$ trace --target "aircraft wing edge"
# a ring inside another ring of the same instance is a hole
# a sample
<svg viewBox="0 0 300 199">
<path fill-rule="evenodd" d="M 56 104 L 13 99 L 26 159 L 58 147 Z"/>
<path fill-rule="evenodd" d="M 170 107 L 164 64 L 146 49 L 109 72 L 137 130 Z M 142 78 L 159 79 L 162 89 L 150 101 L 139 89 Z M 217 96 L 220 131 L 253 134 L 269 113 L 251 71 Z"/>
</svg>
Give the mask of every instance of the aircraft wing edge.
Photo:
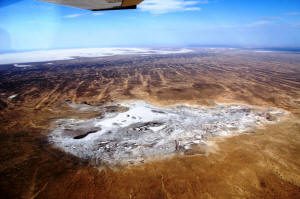
<svg viewBox="0 0 300 199">
<path fill-rule="evenodd" d="M 134 9 L 136 9 L 138 4 L 142 2 L 144 0 L 39 0 L 42 1 L 67 6 L 79 8 L 87 10 L 96 11 L 115 10 Z"/>
</svg>

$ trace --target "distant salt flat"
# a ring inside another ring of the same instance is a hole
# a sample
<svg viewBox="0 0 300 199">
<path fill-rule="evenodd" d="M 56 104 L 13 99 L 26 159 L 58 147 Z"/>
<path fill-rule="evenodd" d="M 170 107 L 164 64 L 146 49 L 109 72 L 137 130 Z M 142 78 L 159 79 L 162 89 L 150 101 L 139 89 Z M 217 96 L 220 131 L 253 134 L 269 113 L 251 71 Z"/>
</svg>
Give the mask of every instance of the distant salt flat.
<svg viewBox="0 0 300 199">
<path fill-rule="evenodd" d="M 22 63 L 43 62 L 63 60 L 70 60 L 79 57 L 91 58 L 96 57 L 103 57 L 119 55 L 134 55 L 138 54 L 142 55 L 161 54 L 170 54 L 189 53 L 193 51 L 189 49 L 183 49 L 165 50 L 159 49 L 137 48 L 89 48 L 85 49 L 72 49 L 56 50 L 38 51 L 26 52 L 14 53 L 10 53 L 0 54 L 0 65 L 7 64 L 18 64 Z"/>
<path fill-rule="evenodd" d="M 257 50 L 253 52 L 260 53 L 273 53 L 275 51 L 262 50 Z"/>
<path fill-rule="evenodd" d="M 17 97 L 18 95 L 19 94 L 15 94 L 10 96 L 9 95 L 8 99 L 11 100 Z"/>
<path fill-rule="evenodd" d="M 14 64 L 15 67 L 20 68 L 24 68 L 31 67 L 31 65 L 25 64 Z"/>
<path fill-rule="evenodd" d="M 286 113 L 278 109 L 258 109 L 242 105 L 220 105 L 211 108 L 207 107 L 182 105 L 167 107 L 161 107 L 155 106 L 143 101 L 129 101 L 121 103 L 117 106 L 124 107 L 123 111 L 106 111 L 104 117 L 88 119 L 89 120 L 65 119 L 61 119 L 56 122 L 56 127 L 49 136 L 49 140 L 58 148 L 77 157 L 89 160 L 98 163 L 103 163 L 111 165 L 121 164 L 138 163 L 143 162 L 155 157 L 165 157 L 190 150 L 193 145 L 205 144 L 208 137 L 215 136 L 225 136 L 237 134 L 253 129 L 265 124 L 277 121 Z"/>
</svg>

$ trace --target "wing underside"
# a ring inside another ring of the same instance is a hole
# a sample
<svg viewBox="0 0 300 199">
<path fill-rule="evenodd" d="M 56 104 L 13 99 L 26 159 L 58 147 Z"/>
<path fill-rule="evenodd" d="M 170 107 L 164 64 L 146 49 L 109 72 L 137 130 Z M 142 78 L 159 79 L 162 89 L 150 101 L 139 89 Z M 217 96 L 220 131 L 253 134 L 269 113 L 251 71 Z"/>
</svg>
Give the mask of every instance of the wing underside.
<svg viewBox="0 0 300 199">
<path fill-rule="evenodd" d="M 135 9 L 137 5 L 143 1 L 144 0 L 41 0 L 47 2 L 59 4 L 86 9 L 95 11 L 102 10 L 109 10 L 128 9 Z"/>
</svg>

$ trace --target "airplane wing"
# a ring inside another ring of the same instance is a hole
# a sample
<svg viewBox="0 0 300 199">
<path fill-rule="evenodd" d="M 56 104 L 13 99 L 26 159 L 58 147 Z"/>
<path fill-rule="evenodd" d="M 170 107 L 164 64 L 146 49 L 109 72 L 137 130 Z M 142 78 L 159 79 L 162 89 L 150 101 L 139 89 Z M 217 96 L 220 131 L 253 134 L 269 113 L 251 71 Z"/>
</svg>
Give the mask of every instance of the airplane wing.
<svg viewBox="0 0 300 199">
<path fill-rule="evenodd" d="M 110 10 L 129 9 L 136 9 L 137 5 L 143 1 L 144 0 L 41 0 L 47 2 L 59 4 L 86 9 L 94 11 L 106 10 Z"/>
</svg>

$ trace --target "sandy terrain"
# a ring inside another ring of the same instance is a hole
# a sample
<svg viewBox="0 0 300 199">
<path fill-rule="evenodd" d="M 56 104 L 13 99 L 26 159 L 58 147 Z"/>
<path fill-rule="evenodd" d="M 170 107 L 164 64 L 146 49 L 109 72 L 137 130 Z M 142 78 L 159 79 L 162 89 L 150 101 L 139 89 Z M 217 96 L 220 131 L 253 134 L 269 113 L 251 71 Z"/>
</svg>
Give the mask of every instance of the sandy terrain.
<svg viewBox="0 0 300 199">
<path fill-rule="evenodd" d="M 196 50 L 192 53 L 185 54 L 141 55 L 122 55 L 110 57 L 88 58 L 40 63 L 20 63 L 31 67 L 16 67 L 13 64 L 0 67 L 0 132 L 0 193 L 5 198 L 178 198 L 300 198 L 300 53 L 254 52 L 225 50 Z M 135 165 L 114 167 L 96 167 L 89 162 L 55 148 L 48 140 L 48 136 L 56 121 L 64 118 L 85 120 L 97 117 L 104 117 L 104 113 L 98 110 L 89 109 L 89 106 L 101 106 L 107 103 L 128 99 L 143 100 L 157 106 L 171 105 L 180 103 L 213 107 L 218 103 L 230 103 L 267 108 L 272 107 L 285 110 L 291 113 L 279 123 L 267 124 L 264 128 L 249 131 L 245 134 L 226 138 L 216 137 L 209 140 L 209 146 L 203 146 L 197 150 L 203 153 L 192 153 Z M 87 104 L 79 107 L 78 104 Z"/>
</svg>

